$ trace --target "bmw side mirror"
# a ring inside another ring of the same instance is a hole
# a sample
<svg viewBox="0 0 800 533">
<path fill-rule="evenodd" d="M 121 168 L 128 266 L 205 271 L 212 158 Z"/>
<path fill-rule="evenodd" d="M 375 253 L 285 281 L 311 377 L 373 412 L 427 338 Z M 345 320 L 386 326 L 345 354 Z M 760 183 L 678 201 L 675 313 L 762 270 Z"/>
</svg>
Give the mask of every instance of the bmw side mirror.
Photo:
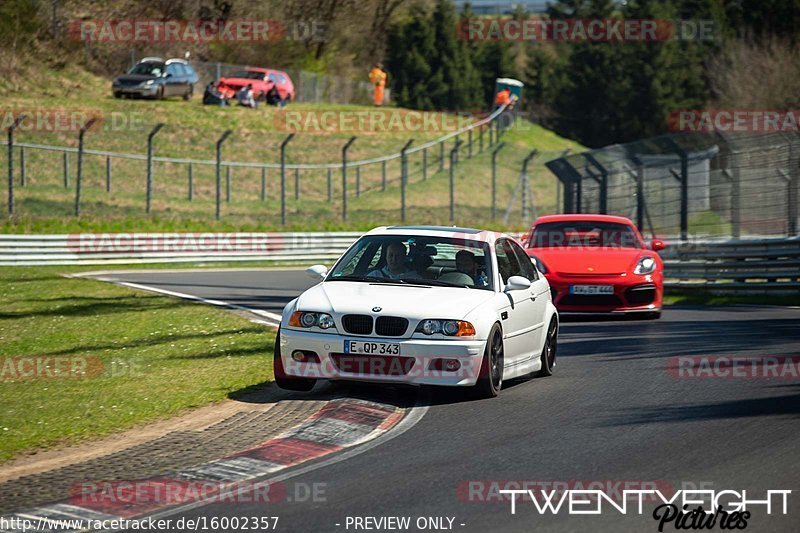
<svg viewBox="0 0 800 533">
<path fill-rule="evenodd" d="M 306 269 L 306 274 L 310 277 L 316 279 L 320 279 L 318 280 L 324 279 L 328 272 L 328 268 L 323 265 L 314 265 Z"/>
<path fill-rule="evenodd" d="M 653 239 L 651 244 L 651 248 L 652 250 L 657 252 L 666 248 L 666 244 L 661 240 L 657 239 Z"/>
<path fill-rule="evenodd" d="M 531 288 L 531 282 L 527 278 L 520 276 L 510 276 L 505 287 L 506 292 L 517 290 L 522 290 Z"/>
</svg>

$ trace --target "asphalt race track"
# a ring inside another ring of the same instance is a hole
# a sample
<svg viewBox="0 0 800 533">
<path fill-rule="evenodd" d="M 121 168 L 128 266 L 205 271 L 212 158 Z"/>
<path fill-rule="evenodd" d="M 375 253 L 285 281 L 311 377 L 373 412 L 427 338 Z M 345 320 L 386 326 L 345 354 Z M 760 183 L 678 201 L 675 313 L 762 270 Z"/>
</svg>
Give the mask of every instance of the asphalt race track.
<svg viewBox="0 0 800 533">
<path fill-rule="evenodd" d="M 788 516 L 754 507 L 746 531 L 797 531 L 800 513 L 800 378 L 679 377 L 670 358 L 678 356 L 797 355 L 800 350 L 800 309 L 739 306 L 723 308 L 668 308 L 659 321 L 569 321 L 562 324 L 555 376 L 506 384 L 499 399 L 471 401 L 457 390 L 408 389 L 419 405 L 431 406 L 418 423 L 397 437 L 356 456 L 294 477 L 293 483 L 324 483 L 324 497 L 315 502 L 274 504 L 230 503 L 205 506 L 177 516 L 279 516 L 278 531 L 355 531 L 347 517 L 410 517 L 413 531 L 418 517 L 450 517 L 455 531 L 658 531 L 658 524 L 652 517 L 653 504 L 645 504 L 643 515 L 630 511 L 626 516 L 606 506 L 602 515 L 540 515 L 530 502 L 519 501 L 514 516 L 508 500 L 484 502 L 481 489 L 492 481 L 563 482 L 576 489 L 575 483 L 601 482 L 605 486 L 628 481 L 637 490 L 644 481 L 679 489 L 747 490 L 750 499 L 763 499 L 767 490 L 790 489 Z M 103 277 L 279 313 L 283 305 L 314 282 L 298 271 L 156 272 L 108 274 Z M 350 385 L 378 402 L 386 392 L 375 386 Z M 676 531 L 671 523 L 663 531 Z"/>
</svg>

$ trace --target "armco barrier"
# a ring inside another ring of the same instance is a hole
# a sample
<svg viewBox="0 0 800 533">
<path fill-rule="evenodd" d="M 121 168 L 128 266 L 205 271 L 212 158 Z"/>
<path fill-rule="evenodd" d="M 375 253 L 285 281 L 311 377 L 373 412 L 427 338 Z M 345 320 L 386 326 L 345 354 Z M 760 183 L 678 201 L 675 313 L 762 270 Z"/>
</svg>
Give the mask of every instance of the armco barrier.
<svg viewBox="0 0 800 533">
<path fill-rule="evenodd" d="M 695 242 L 685 243 L 669 247 L 661 253 L 665 263 L 666 283 L 667 288 L 709 290 L 715 292 L 748 292 L 759 291 L 800 293 L 800 238 Z"/>
<path fill-rule="evenodd" d="M 0 235 L 0 266 L 51 265 L 79 265 L 267 261 L 308 263 L 315 262 L 331 264 L 363 233 L 357 232 L 255 233 L 91 233 L 64 235 Z M 664 258 L 667 288 L 708 290 L 724 292 L 778 291 L 800 293 L 800 238 L 724 241 L 700 241 L 670 244 L 660 255 Z M 511 234 L 523 240 L 525 235 Z"/>
</svg>

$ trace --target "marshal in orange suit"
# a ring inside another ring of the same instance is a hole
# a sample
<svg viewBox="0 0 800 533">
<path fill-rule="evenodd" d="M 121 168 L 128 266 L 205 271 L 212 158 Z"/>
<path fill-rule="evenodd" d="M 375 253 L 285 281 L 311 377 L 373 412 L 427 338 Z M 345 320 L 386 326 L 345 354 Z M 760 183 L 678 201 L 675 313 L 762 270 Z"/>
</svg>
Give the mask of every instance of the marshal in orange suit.
<svg viewBox="0 0 800 533">
<path fill-rule="evenodd" d="M 369 78 L 374 87 L 374 106 L 380 106 L 383 104 L 384 94 L 384 89 L 386 84 L 387 76 L 386 72 L 383 71 L 381 63 L 377 63 L 369 73 Z"/>
</svg>

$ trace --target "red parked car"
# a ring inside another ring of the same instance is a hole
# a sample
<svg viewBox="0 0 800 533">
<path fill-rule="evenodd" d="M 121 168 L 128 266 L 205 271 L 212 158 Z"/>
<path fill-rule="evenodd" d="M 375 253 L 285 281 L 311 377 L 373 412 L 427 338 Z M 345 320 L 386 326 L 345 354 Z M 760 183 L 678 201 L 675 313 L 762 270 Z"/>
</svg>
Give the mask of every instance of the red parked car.
<svg viewBox="0 0 800 533">
<path fill-rule="evenodd" d="M 549 282 L 554 303 L 560 313 L 644 313 L 653 319 L 661 316 L 663 290 L 663 263 L 657 252 L 665 247 L 664 241 L 654 239 L 649 248 L 634 224 L 628 218 L 606 215 L 572 214 L 545 216 L 537 219 L 528 237 L 526 251 Z"/>
<path fill-rule="evenodd" d="M 247 68 L 247 69 L 237 72 L 231 76 L 220 78 L 220 83 L 238 92 L 241 88 L 245 87 L 249 84 L 253 86 L 253 92 L 256 99 L 263 100 L 271 87 L 275 85 L 283 102 L 287 103 L 295 100 L 295 89 L 292 81 L 289 75 L 283 71 L 260 68 Z"/>
</svg>

